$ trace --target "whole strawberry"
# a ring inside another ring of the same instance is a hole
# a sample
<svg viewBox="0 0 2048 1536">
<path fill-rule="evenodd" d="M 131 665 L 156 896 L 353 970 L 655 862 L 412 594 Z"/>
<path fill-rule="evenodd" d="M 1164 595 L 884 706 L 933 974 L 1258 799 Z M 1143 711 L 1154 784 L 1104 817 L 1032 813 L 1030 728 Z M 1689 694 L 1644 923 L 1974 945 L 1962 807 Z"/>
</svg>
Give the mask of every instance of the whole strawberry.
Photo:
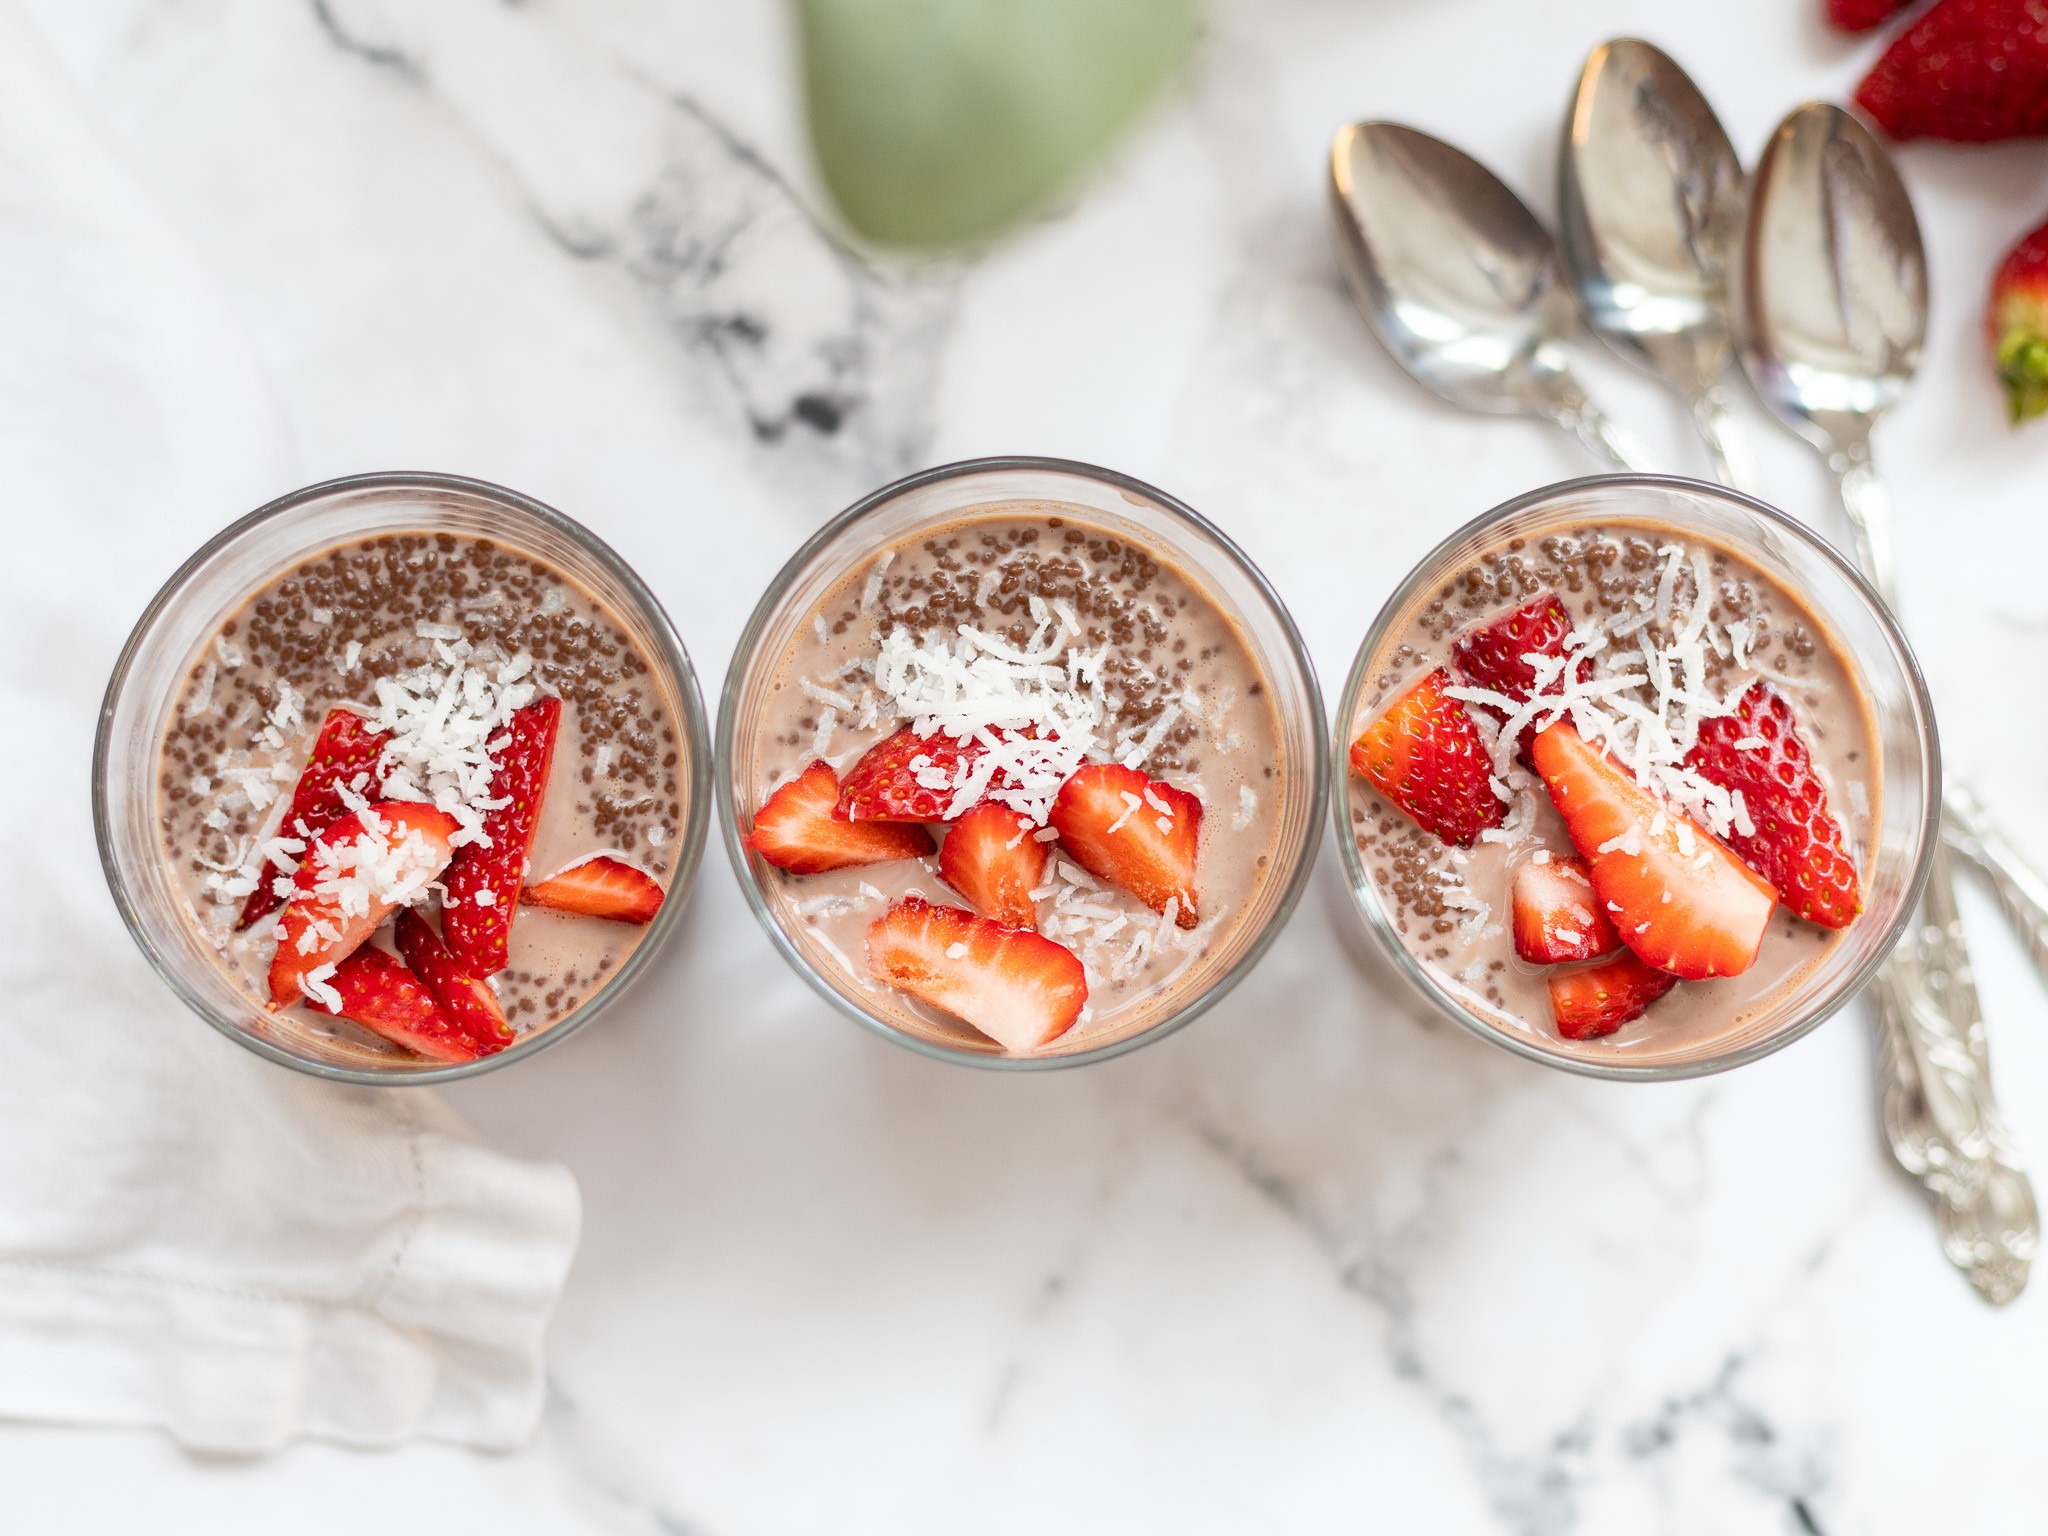
<svg viewBox="0 0 2048 1536">
<path fill-rule="evenodd" d="M 1929 137 L 1964 143 L 2048 134 L 2048 0 L 1940 0 L 1897 38 L 1858 87 L 1854 99 L 1893 140 Z"/>
<path fill-rule="evenodd" d="M 2048 411 L 2048 221 L 2023 237 L 2006 257 L 1993 278 L 1986 325 L 1999 377 L 2007 393 L 2012 422 L 2016 423 Z"/>
<path fill-rule="evenodd" d="M 1825 0 L 1826 15 L 1830 23 L 1839 30 L 1850 32 L 1866 31 L 1880 25 L 1904 7 L 1906 0 Z"/>
</svg>

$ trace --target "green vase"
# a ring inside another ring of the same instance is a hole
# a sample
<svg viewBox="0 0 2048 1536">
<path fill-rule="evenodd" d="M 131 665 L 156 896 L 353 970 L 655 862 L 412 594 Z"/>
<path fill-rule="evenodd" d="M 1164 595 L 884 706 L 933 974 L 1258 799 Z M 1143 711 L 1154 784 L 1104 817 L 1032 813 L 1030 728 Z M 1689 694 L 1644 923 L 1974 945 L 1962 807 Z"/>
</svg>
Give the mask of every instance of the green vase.
<svg viewBox="0 0 2048 1536">
<path fill-rule="evenodd" d="M 984 239 L 1048 201 L 1093 161 L 1187 57 L 1198 31 L 1200 0 L 800 0 L 810 129 L 826 183 L 852 227 L 871 241 L 900 246 L 943 247 Z"/>
</svg>

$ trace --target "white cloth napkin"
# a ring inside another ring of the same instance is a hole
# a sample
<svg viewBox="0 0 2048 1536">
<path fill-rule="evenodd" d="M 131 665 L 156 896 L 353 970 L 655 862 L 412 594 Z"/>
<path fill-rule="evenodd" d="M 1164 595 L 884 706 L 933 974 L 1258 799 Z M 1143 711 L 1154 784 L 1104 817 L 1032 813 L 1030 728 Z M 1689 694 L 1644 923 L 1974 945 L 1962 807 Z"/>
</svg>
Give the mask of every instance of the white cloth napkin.
<svg viewBox="0 0 2048 1536">
<path fill-rule="evenodd" d="M 0 0 L 0 690 L 0 1417 L 161 1425 L 193 1447 L 249 1453 L 307 1434 L 372 1445 L 418 1434 L 494 1448 L 519 1444 L 536 1427 L 543 1397 L 542 1336 L 575 1247 L 580 1203 L 566 1169 L 517 1162 L 480 1147 L 438 1100 L 419 1091 L 338 1089 L 262 1061 L 217 1035 L 162 987 L 122 929 L 98 867 L 87 784 L 96 708 L 120 642 L 151 593 L 190 550 L 235 515 L 295 483 L 288 433 L 233 311 L 92 124 L 33 30 Z"/>
</svg>

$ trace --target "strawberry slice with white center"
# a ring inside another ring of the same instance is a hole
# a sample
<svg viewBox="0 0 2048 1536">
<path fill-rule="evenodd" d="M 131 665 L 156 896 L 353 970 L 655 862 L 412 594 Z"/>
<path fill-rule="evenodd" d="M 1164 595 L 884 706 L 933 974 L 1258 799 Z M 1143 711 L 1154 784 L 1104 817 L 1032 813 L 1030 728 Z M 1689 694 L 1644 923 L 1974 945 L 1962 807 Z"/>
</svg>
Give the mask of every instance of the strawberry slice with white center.
<svg viewBox="0 0 2048 1536">
<path fill-rule="evenodd" d="M 881 821 L 852 821 L 839 809 L 842 786 L 829 764 L 816 759 L 798 777 L 778 787 L 758 811 L 742 843 L 766 861 L 794 875 L 817 874 L 840 868 L 922 857 L 934 851 L 933 839 L 923 826 Z"/>
<path fill-rule="evenodd" d="M 867 750 L 840 784 L 838 807 L 843 816 L 851 821 L 943 822 L 956 792 L 953 786 L 964 766 L 971 766 L 984 749 L 972 740 L 958 740 L 937 729 L 927 738 L 906 726 Z"/>
<path fill-rule="evenodd" d="M 395 907 L 416 901 L 449 864 L 457 821 L 429 804 L 382 800 L 340 819 L 314 840 L 294 877 L 294 892 L 277 920 L 278 943 L 269 978 L 273 1003 L 282 1008 L 301 997 L 307 973 L 339 962 L 363 944 Z"/>
<path fill-rule="evenodd" d="M 646 924 L 658 913 L 664 897 L 663 888 L 651 875 L 626 861 L 607 855 L 597 855 L 579 861 L 523 891 L 520 899 L 527 904 L 569 913 L 631 924 Z"/>
<path fill-rule="evenodd" d="M 1029 818 L 997 802 L 984 801 L 967 812 L 949 831 L 940 851 L 940 877 L 984 915 L 1010 927 L 1034 928 L 1037 914 L 1030 892 L 1042 883 L 1049 854 L 1048 844 L 1033 837 L 1037 829 Z"/>
<path fill-rule="evenodd" d="M 1088 997 L 1084 966 L 1070 950 L 1031 931 L 1008 927 L 959 907 L 934 905 L 911 895 L 890 908 L 870 928 L 866 945 L 870 971 L 880 980 L 963 1020 L 1014 1054 L 1024 1054 L 1055 1040 L 1075 1024 Z"/>
<path fill-rule="evenodd" d="M 544 695 L 516 711 L 506 730 L 512 740 L 493 754 L 498 765 L 489 790 L 490 800 L 505 802 L 485 813 L 483 827 L 489 842 L 468 843 L 458 850 L 444 881 L 442 921 L 447 947 L 474 974 L 488 976 L 504 968 L 509 959 L 509 935 L 549 775 L 562 709 L 561 699 Z"/>
<path fill-rule="evenodd" d="M 480 1052 L 469 1032 L 449 1018 L 427 986 L 398 958 L 372 945 L 364 945 L 338 963 L 330 976 L 316 986 L 338 998 L 338 1007 L 310 994 L 306 1000 L 308 1008 L 346 1018 L 422 1056 L 446 1063 L 463 1063 L 476 1060 Z"/>
<path fill-rule="evenodd" d="M 1739 974 L 1754 962 L 1776 901 L 1776 891 L 1731 851 L 1679 809 L 1661 804 L 1618 765 L 1583 740 L 1571 724 L 1559 721 L 1537 735 L 1531 754 L 1576 847 L 1586 860 L 1595 896 L 1625 945 L 1648 964 L 1688 980 Z"/>
<path fill-rule="evenodd" d="M 488 981 L 468 970 L 449 951 L 438 934 L 414 908 L 404 908 L 397 914 L 393 933 L 400 954 L 409 970 L 425 985 L 450 1022 L 461 1034 L 476 1055 L 487 1055 L 502 1050 L 516 1038 Z"/>
<path fill-rule="evenodd" d="M 1516 952 L 1522 959 L 1538 965 L 1593 960 L 1621 948 L 1620 937 L 1597 901 L 1586 864 L 1580 859 L 1549 856 L 1524 862 L 1515 872 L 1512 887 L 1512 925 Z"/>
<path fill-rule="evenodd" d="M 282 835 L 313 839 L 349 812 L 341 794 L 344 787 L 359 795 L 375 782 L 379 760 L 390 735 L 371 728 L 356 712 L 336 708 L 326 715 L 280 825 Z M 280 905 L 284 898 L 274 889 L 277 875 L 267 866 L 245 902 L 236 927 L 244 929 Z"/>
<path fill-rule="evenodd" d="M 1650 1005 L 1677 985 L 1678 979 L 1669 972 L 1649 967 L 1633 953 L 1625 949 L 1598 964 L 1553 972 L 1547 982 L 1554 1016 L 1560 1035 L 1567 1040 L 1585 1040 L 1608 1035 L 1642 1015 Z"/>
<path fill-rule="evenodd" d="M 1177 926 L 1190 929 L 1198 925 L 1196 871 L 1203 806 L 1196 796 L 1118 763 L 1082 766 L 1061 789 L 1049 815 L 1063 849 L 1088 872 L 1135 895 L 1149 907 L 1163 914 L 1173 904 Z"/>
<path fill-rule="evenodd" d="M 1350 766 L 1411 818 L 1446 843 L 1469 847 L 1481 831 L 1502 824 L 1507 804 L 1494 792 L 1492 762 L 1467 707 L 1444 691 L 1453 683 L 1448 671 L 1437 667 L 1419 679 L 1361 733 L 1350 749 Z"/>
</svg>

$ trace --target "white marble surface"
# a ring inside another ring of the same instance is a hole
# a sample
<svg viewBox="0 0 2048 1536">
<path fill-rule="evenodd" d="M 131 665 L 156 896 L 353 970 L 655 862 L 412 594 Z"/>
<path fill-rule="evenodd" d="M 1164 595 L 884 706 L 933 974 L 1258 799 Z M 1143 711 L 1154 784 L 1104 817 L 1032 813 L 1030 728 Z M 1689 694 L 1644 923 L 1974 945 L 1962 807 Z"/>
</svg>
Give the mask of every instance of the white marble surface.
<svg viewBox="0 0 2048 1536">
<path fill-rule="evenodd" d="M 421 1445 L 373 1456 L 307 1444 L 264 1462 L 199 1461 L 142 1432 L 0 1429 L 0 1502 L 11 1530 L 820 1532 L 1413 1530 L 1510 1533 L 2039 1531 L 2048 1499 L 2048 1296 L 1989 1311 L 1938 1256 L 1927 1209 L 1879 1149 L 1861 1012 L 1734 1077 L 1653 1089 L 1584 1083 L 1517 1061 L 1416 1012 L 1365 952 L 1330 855 L 1288 934 L 1229 1002 L 1170 1042 L 1091 1071 L 1016 1081 L 929 1064 L 851 1027 L 782 969 L 712 847 L 679 938 L 629 1005 L 555 1053 L 451 1096 L 501 1146 L 567 1161 L 585 1191 L 587 1232 L 552 1335 L 552 1404 L 537 1444 L 503 1459 Z M 1403 382 L 1347 309 L 1323 237 L 1321 154 L 1344 118 L 1396 116 L 1457 138 L 1547 207 L 1557 120 L 1584 50 L 1617 31 L 1653 36 L 1694 69 L 1747 157 L 1796 100 L 1845 91 L 1871 50 L 1824 34 L 1814 0 L 1732 0 L 1711 9 L 1596 0 L 1220 0 L 1197 73 L 1065 208 L 975 260 L 876 270 L 833 243 L 802 142 L 786 11 L 760 0 L 22 0 L 130 161 L 227 295 L 294 434 L 299 482 L 369 468 L 448 468 L 521 486 L 593 525 L 661 592 L 714 693 L 746 610 L 795 543 L 840 504 L 907 467 L 988 451 L 1070 454 L 1147 476 L 1228 526 L 1288 597 L 1331 686 L 1384 593 L 1442 531 L 1513 492 L 1590 467 L 1561 434 L 1458 416 Z M 2008 435 L 1981 364 L 1976 309 L 1995 253 L 2048 205 L 2048 158 L 2037 145 L 1905 155 L 1929 235 L 1938 311 L 1922 384 L 1881 438 L 1903 512 L 1909 615 L 1940 702 L 1950 758 L 2048 862 L 2039 793 L 2048 602 L 2014 575 L 2047 562 L 2048 426 Z M 2004 1101 L 2021 1142 L 2048 1167 L 2048 1000 L 1979 899 L 1970 910 Z M 1588 362 L 1626 420 L 1689 472 L 1703 467 L 1672 405 L 1607 358 Z M 165 529 L 165 551 L 110 552 L 107 656 L 150 588 L 213 525 Z M 1792 511 L 1821 516 L 1819 467 L 1757 419 L 1768 486 Z"/>
</svg>

